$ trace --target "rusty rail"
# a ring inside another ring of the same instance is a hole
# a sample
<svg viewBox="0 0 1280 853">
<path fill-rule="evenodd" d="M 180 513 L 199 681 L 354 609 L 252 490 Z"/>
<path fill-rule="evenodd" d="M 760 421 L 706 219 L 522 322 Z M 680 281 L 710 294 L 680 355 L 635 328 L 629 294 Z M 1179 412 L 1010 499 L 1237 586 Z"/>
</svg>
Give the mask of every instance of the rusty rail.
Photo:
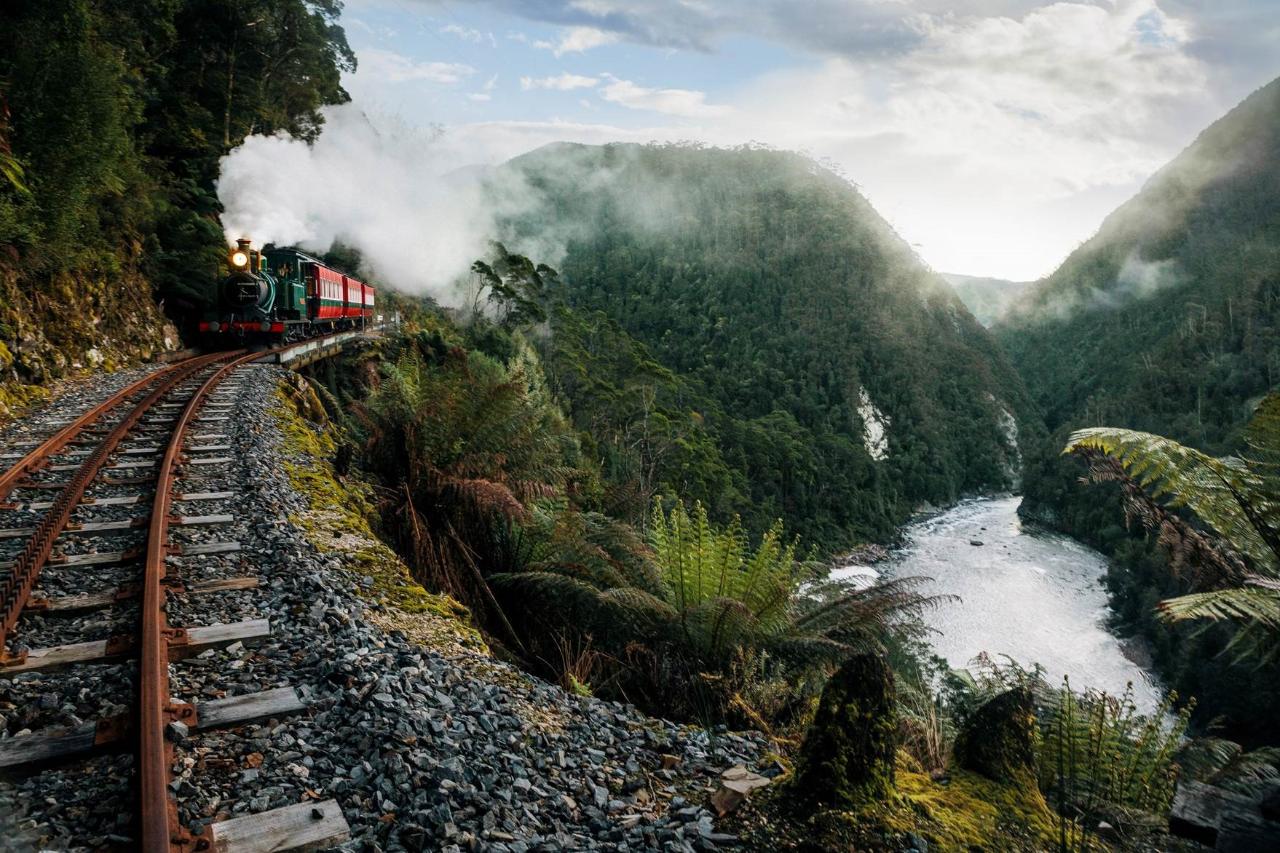
<svg viewBox="0 0 1280 853">
<path fill-rule="evenodd" d="M 169 853 L 204 849 L 208 842 L 197 840 L 180 824 L 176 802 L 169 790 L 173 746 L 165 737 L 167 725 L 177 721 L 193 727 L 196 723 L 194 706 L 173 703 L 169 691 L 169 647 L 186 641 L 185 629 L 170 627 L 166 615 L 166 556 L 171 552 L 168 542 L 173 486 L 185 434 L 205 398 L 234 368 L 261 358 L 265 353 L 242 355 L 217 368 L 192 395 L 177 421 L 157 474 L 157 486 L 150 519 L 142 589 L 141 632 L 139 667 L 140 696 L 138 757 L 140 849 L 146 853 Z"/>
<path fill-rule="evenodd" d="M 42 570 L 49 560 L 57 540 L 66 527 L 89 486 L 129 432 L 156 403 L 187 378 L 211 364 L 234 357 L 235 353 L 201 357 L 183 362 L 174 369 L 165 371 L 158 385 L 125 416 L 81 464 L 67 484 L 61 488 L 50 510 L 43 516 L 10 570 L 9 575 L 0 582 L 0 666 L 20 664 L 27 658 L 24 650 L 11 655 L 7 648 L 7 641 L 23 612 Z M 106 410 L 109 400 L 76 421 L 92 422 Z M 72 437 L 55 437 L 64 446 Z"/>
<path fill-rule="evenodd" d="M 0 505 L 4 502 L 15 489 L 23 477 L 39 469 L 49 457 L 59 452 L 82 432 L 97 421 L 101 416 L 114 409 L 128 398 L 148 384 L 162 379 L 181 367 L 184 362 L 164 367 L 145 376 L 127 386 L 79 416 L 75 421 L 58 431 L 32 450 L 0 476 Z"/>
</svg>

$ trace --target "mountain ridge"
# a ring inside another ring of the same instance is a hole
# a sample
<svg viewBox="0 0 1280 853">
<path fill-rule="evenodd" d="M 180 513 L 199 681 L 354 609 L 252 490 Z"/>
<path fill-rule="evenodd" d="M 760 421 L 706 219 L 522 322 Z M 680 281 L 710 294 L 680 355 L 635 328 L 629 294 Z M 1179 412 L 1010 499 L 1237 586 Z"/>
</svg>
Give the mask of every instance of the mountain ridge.
<svg viewBox="0 0 1280 853">
<path fill-rule="evenodd" d="M 533 211 L 509 221 L 511 244 L 530 256 L 548 257 L 547 244 L 560 245 L 565 300 L 576 312 L 602 312 L 693 390 L 731 476 L 721 493 L 699 495 L 724 515 L 738 513 L 760 525 L 780 516 L 807 539 L 841 547 L 870 538 L 886 538 L 921 502 L 944 503 L 976 491 L 1007 489 L 1015 482 L 1023 441 L 1039 427 L 1017 378 L 996 345 L 942 278 L 931 271 L 850 183 L 801 155 L 758 148 L 715 149 L 684 146 L 580 145 L 560 143 L 517 157 L 503 168 L 538 199 Z M 874 458 L 882 441 L 886 459 Z M 1006 431 L 1012 421 L 1024 434 Z"/>
</svg>

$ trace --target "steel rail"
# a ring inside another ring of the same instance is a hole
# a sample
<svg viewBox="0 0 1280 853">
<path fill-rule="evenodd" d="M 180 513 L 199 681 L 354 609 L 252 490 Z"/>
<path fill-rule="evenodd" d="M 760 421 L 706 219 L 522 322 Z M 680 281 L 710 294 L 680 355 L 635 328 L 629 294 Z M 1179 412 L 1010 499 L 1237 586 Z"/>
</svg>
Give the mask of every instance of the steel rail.
<svg viewBox="0 0 1280 853">
<path fill-rule="evenodd" d="M 185 434 L 206 396 L 234 369 L 277 350 L 239 356 L 217 368 L 190 397 L 175 426 L 157 474 L 157 485 L 149 525 L 142 591 L 139 678 L 138 750 L 140 850 L 146 853 L 171 853 L 202 848 L 180 823 L 176 803 L 169 790 L 173 746 L 166 738 L 166 728 L 173 722 L 196 725 L 194 706 L 173 704 L 169 690 L 169 647 L 185 641 L 185 629 L 169 627 L 166 614 L 166 556 L 173 552 L 167 544 L 173 489 Z"/>
<path fill-rule="evenodd" d="M 41 519 L 15 561 L 7 577 L 0 581 L 0 666 L 19 664 L 26 659 L 25 651 L 10 655 L 7 648 L 8 636 L 19 620 L 42 570 L 49 560 L 57 539 L 66 528 L 89 486 L 100 473 L 103 466 L 131 430 L 156 403 L 186 379 L 213 363 L 235 357 L 238 353 L 222 353 L 183 361 L 175 370 L 165 372 L 158 385 L 125 416 L 83 461 L 70 480 L 59 492 L 50 509 Z"/>
<path fill-rule="evenodd" d="M 103 415 L 113 410 L 136 392 L 150 383 L 160 380 L 192 361 L 186 360 L 162 368 L 139 379 L 113 394 L 78 417 L 74 421 L 45 440 L 0 476 L 0 505 L 6 500 L 24 476 L 38 469 L 51 456 L 59 452 Z"/>
</svg>

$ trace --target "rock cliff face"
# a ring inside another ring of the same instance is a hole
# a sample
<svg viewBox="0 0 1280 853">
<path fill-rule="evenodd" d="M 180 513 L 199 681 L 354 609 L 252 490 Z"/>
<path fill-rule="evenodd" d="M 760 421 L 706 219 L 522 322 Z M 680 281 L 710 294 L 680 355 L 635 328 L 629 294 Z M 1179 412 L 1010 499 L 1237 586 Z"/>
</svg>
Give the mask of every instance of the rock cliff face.
<svg viewBox="0 0 1280 853">
<path fill-rule="evenodd" d="M 154 301 L 150 284 L 133 268 L 58 275 L 36 284 L 18 277 L 14 269 L 0 260 L 0 422 L 6 421 L 28 403 L 45 395 L 52 381 L 86 371 L 107 370 L 154 359 L 157 355 L 181 347 L 177 330 L 168 322 Z"/>
</svg>

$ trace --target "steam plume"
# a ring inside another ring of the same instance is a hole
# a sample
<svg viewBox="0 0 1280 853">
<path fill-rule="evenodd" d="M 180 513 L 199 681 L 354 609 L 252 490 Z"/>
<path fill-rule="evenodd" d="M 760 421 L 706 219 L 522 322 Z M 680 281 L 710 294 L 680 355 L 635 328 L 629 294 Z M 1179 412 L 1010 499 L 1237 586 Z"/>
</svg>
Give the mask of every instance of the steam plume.
<svg viewBox="0 0 1280 853">
<path fill-rule="evenodd" d="M 485 188 L 481 169 L 459 170 L 460 162 L 438 145 L 439 133 L 427 132 L 390 119 L 372 117 L 350 105 L 327 109 L 325 128 L 314 145 L 284 135 L 250 137 L 222 160 L 217 190 L 224 209 L 222 221 L 229 242 L 246 235 L 258 245 L 275 242 L 323 253 L 338 239 L 362 252 L 368 273 L 404 291 L 429 294 L 444 305 L 458 305 L 457 280 L 466 273 L 472 261 L 487 254 L 487 242 L 495 233 L 495 217 L 525 202 L 519 188 L 499 193 Z"/>
</svg>

